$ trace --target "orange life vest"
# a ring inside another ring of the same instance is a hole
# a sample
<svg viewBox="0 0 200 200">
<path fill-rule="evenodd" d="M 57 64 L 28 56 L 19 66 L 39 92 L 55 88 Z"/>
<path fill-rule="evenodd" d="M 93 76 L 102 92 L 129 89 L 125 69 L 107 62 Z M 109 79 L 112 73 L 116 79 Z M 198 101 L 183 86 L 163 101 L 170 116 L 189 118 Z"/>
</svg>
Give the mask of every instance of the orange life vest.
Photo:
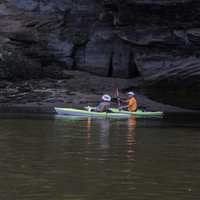
<svg viewBox="0 0 200 200">
<path fill-rule="evenodd" d="M 137 101 L 135 97 L 131 97 L 127 102 L 128 102 L 128 111 L 131 112 L 135 112 L 137 109 Z"/>
</svg>

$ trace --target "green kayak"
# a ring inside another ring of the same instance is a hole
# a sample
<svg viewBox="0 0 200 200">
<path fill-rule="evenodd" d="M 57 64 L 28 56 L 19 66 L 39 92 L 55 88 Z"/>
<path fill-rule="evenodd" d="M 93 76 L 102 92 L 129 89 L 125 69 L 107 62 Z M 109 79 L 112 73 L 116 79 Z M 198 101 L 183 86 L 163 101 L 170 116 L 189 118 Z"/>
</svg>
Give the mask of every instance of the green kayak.
<svg viewBox="0 0 200 200">
<path fill-rule="evenodd" d="M 74 116 L 91 117 L 101 117 L 118 118 L 126 118 L 131 117 L 131 114 L 129 113 L 112 112 L 98 112 L 83 110 L 79 109 L 67 108 L 61 108 L 55 107 L 55 110 L 58 115 L 67 116 Z"/>
<path fill-rule="evenodd" d="M 110 110 L 114 113 L 118 113 L 129 114 L 133 116 L 140 117 L 161 117 L 163 116 L 163 112 L 159 111 L 146 111 L 138 110 L 135 112 L 131 112 L 123 110 L 120 110 L 116 108 L 111 108 Z"/>
<path fill-rule="evenodd" d="M 116 108 L 110 108 L 111 112 L 102 112 L 88 111 L 88 108 L 96 109 L 94 108 L 96 107 L 85 107 L 86 110 L 77 109 L 69 108 L 61 108 L 55 107 L 55 110 L 58 115 L 71 116 L 75 116 L 92 117 L 121 117 L 125 118 L 133 116 L 138 117 L 161 117 L 163 116 L 163 112 L 157 111 L 158 112 L 150 111 L 152 112 L 146 111 L 138 110 L 135 112 L 130 112 L 122 110 L 120 110 Z"/>
</svg>

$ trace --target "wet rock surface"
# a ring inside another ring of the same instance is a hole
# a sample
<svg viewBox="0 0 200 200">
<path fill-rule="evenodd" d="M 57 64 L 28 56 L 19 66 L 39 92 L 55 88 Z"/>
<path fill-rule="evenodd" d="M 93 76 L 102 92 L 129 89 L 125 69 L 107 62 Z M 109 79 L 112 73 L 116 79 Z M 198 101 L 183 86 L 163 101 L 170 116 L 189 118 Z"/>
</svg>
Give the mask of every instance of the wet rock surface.
<svg viewBox="0 0 200 200">
<path fill-rule="evenodd" d="M 84 71 L 104 77 L 119 78 L 129 78 L 130 87 L 134 87 L 135 82 L 139 80 L 145 85 L 155 87 L 162 86 L 165 88 L 173 86 L 176 89 L 180 87 L 189 91 L 191 87 L 199 91 L 200 85 L 199 45 L 200 43 L 200 2 L 192 0 L 115 0 L 79 0 L 75 1 L 69 0 L 5 0 L 0 2 L 0 24 L 1 28 L 0 35 L 0 80 L 11 81 L 38 79 L 54 79 L 56 83 L 59 80 L 66 80 L 62 72 L 64 70 L 75 70 Z M 15 95 L 15 102 L 23 102 L 23 95 L 35 100 L 36 101 L 44 101 L 46 97 L 52 95 L 47 91 L 38 91 L 31 88 L 32 94 L 28 91 L 14 93 L 13 87 L 13 92 L 7 91 L 8 95 L 2 95 L 0 102 L 9 101 L 13 104 L 14 99 L 12 95 Z M 75 80 L 68 83 L 68 91 L 79 91 Z M 91 85 L 95 85 L 96 79 L 91 75 Z M 90 86 L 90 92 L 98 89 Z"/>
<path fill-rule="evenodd" d="M 49 77 L 47 71 L 52 70 L 51 76 L 58 76 L 57 70 L 53 70 L 51 66 L 57 63 L 55 68 L 76 69 L 93 73 L 103 76 L 118 77 L 133 77 L 141 76 L 147 82 L 157 83 L 158 79 L 164 82 L 168 79 L 181 83 L 182 81 L 179 77 L 184 76 L 183 80 L 188 80 L 191 84 L 196 85 L 196 80 L 199 80 L 200 68 L 198 64 L 199 50 L 198 50 L 200 34 L 199 14 L 200 4 L 198 1 L 188 0 L 183 1 L 159 0 L 154 1 L 148 0 L 127 0 L 123 1 L 117 0 L 106 0 L 102 1 L 94 0 L 79 1 L 66 0 L 50 1 L 28 0 L 9 0 L 0 2 L 0 13 L 1 17 L 0 24 L 2 28 L 0 35 L 0 43 L 3 48 L 9 51 L 20 52 L 21 57 L 34 64 L 32 68 L 33 73 L 25 75 L 25 78 L 34 78 L 35 74 L 40 70 L 40 76 Z M 1 78 L 6 78 L 6 75 L 0 75 Z"/>
</svg>

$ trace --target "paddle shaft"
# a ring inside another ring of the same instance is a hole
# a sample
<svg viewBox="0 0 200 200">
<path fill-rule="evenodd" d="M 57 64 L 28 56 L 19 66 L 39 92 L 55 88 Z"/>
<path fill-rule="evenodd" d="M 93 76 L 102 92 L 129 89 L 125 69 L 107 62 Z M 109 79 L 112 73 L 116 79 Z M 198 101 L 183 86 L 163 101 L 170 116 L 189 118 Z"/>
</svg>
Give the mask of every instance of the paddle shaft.
<svg viewBox="0 0 200 200">
<path fill-rule="evenodd" d="M 118 104 L 118 108 L 122 107 L 121 106 L 119 94 L 119 91 L 117 87 L 116 95 Z"/>
</svg>

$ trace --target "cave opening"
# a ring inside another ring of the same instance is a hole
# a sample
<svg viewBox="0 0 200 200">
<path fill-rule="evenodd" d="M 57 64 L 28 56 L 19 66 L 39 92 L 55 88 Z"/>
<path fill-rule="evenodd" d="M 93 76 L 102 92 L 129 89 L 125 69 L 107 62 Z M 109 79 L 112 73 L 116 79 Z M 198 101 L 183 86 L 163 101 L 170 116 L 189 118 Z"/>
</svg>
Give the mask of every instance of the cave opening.
<svg viewBox="0 0 200 200">
<path fill-rule="evenodd" d="M 129 77 L 130 78 L 136 78 L 141 77 L 141 75 L 136 65 L 132 66 L 131 69 L 132 71 L 128 74 L 130 74 Z"/>
<path fill-rule="evenodd" d="M 135 62 L 134 59 L 133 53 L 131 51 L 130 55 L 128 67 L 128 75 L 129 77 L 127 78 L 136 78 L 141 77 L 140 70 L 139 72 L 138 67 Z"/>
</svg>

